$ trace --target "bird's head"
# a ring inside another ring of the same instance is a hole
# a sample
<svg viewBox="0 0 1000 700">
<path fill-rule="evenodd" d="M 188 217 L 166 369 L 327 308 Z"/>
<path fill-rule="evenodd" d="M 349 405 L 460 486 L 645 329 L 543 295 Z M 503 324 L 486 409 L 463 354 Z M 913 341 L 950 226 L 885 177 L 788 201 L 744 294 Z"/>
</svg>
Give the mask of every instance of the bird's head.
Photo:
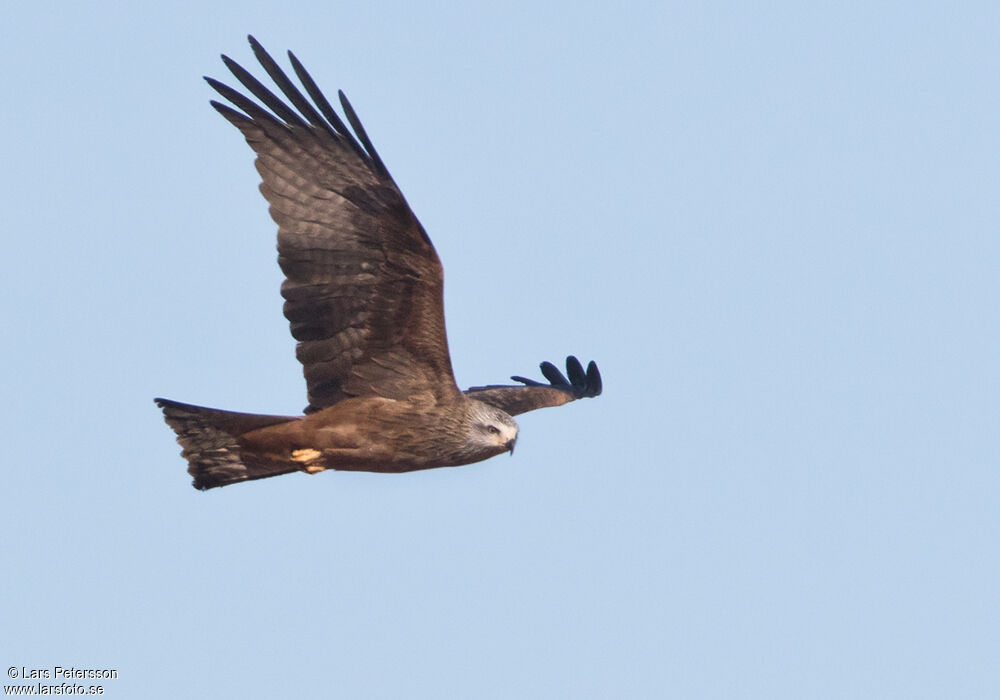
<svg viewBox="0 0 1000 700">
<path fill-rule="evenodd" d="M 511 416 L 500 409 L 485 403 L 472 400 L 468 426 L 470 442 L 480 449 L 495 454 L 499 454 L 505 451 L 513 453 L 519 429 L 517 424 Z"/>
</svg>

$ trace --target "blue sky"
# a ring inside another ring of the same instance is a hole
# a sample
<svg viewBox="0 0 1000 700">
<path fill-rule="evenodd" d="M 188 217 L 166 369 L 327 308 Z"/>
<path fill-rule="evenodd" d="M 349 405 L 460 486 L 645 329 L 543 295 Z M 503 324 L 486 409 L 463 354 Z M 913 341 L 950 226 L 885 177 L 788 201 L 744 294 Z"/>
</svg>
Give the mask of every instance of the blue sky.
<svg viewBox="0 0 1000 700">
<path fill-rule="evenodd" d="M 998 400 L 1000 393 L 1000 90 L 999 11 L 994 3 L 773 3 L 523 4 L 222 2 L 158 5 L 35 3 L 0 10 L 5 103 L 0 153 L 6 269 L 0 279 L 3 326 L 4 558 L 1 659 L 7 666 L 116 668 L 106 697 L 576 698 L 581 697 L 788 698 L 995 698 L 1000 691 Z M 281 307 L 274 234 L 246 143 L 212 108 L 202 74 L 227 79 L 219 52 L 251 66 L 250 32 L 276 56 L 292 48 L 329 95 L 344 88 L 445 263 L 448 336 L 460 386 L 499 382 L 571 353 L 598 361 L 606 378 L 603 397 L 522 416 L 518 454 L 471 466 L 398 476 L 343 473 L 291 476 L 196 493 L 152 396 L 246 411 L 296 413 L 306 395 Z"/>
</svg>

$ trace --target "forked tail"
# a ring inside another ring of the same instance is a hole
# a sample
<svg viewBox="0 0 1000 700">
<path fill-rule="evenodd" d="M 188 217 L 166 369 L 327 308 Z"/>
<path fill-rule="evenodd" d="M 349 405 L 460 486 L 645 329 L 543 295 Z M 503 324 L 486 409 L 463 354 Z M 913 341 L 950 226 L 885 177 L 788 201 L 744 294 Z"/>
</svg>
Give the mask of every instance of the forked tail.
<svg viewBox="0 0 1000 700">
<path fill-rule="evenodd" d="M 154 401 L 163 411 L 166 422 L 177 433 L 177 441 L 182 447 L 182 456 L 187 460 L 195 489 L 205 490 L 237 482 L 264 478 L 299 470 L 299 465 L 269 461 L 252 454 L 245 454 L 240 445 L 239 436 L 252 430 L 289 421 L 295 418 L 233 412 L 191 405 L 158 398 Z"/>
</svg>

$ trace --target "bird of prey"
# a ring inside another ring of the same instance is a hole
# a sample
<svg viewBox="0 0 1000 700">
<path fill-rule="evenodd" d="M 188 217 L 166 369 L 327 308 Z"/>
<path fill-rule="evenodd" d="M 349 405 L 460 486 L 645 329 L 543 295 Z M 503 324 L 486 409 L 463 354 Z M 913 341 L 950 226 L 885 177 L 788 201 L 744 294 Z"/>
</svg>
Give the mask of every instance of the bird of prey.
<svg viewBox="0 0 1000 700">
<path fill-rule="evenodd" d="M 514 449 L 519 429 L 512 416 L 601 394 L 602 380 L 594 361 L 585 369 L 573 355 L 566 359 L 567 376 L 550 363 L 540 365 L 547 383 L 514 376 L 519 385 L 488 385 L 460 391 L 454 378 L 445 333 L 442 266 L 429 237 L 409 207 L 343 92 L 338 93 L 349 130 L 294 54 L 287 53 L 305 95 L 251 35 L 252 51 L 287 103 L 226 55 L 221 60 L 257 101 L 212 78 L 205 79 L 233 108 L 212 100 L 211 105 L 242 133 L 255 153 L 262 191 L 278 229 L 278 262 L 285 276 L 281 292 L 307 385 L 309 403 L 302 416 L 257 415 L 206 408 L 159 398 L 155 400 L 180 443 L 196 488 L 203 490 L 298 471 L 314 473 L 329 469 L 393 473 L 474 463 Z"/>
</svg>

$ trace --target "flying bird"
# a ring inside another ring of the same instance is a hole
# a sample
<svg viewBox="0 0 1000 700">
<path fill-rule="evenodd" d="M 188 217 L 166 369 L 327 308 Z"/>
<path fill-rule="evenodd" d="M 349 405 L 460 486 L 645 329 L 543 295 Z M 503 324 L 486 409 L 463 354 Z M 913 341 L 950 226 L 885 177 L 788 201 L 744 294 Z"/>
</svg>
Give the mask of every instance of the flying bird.
<svg viewBox="0 0 1000 700">
<path fill-rule="evenodd" d="M 594 361 L 585 368 L 573 355 L 566 359 L 566 376 L 550 362 L 540 364 L 547 383 L 514 376 L 519 385 L 488 385 L 460 391 L 453 376 L 444 323 L 442 266 L 429 237 L 409 207 L 343 92 L 338 93 L 350 130 L 291 51 L 287 54 L 305 95 L 254 38 L 250 37 L 252 51 L 287 103 L 226 55 L 221 60 L 255 100 L 212 78 L 205 79 L 232 107 L 214 101 L 210 104 L 242 133 L 255 153 L 262 191 L 278 229 L 278 260 L 285 277 L 280 291 L 307 385 L 309 403 L 302 416 L 257 415 L 202 407 L 156 398 L 168 425 L 175 431 L 195 487 L 202 490 L 299 471 L 312 474 L 329 469 L 380 472 L 401 472 L 474 463 L 514 449 L 519 430 L 513 415 L 601 394 L 602 378 Z"/>
</svg>

